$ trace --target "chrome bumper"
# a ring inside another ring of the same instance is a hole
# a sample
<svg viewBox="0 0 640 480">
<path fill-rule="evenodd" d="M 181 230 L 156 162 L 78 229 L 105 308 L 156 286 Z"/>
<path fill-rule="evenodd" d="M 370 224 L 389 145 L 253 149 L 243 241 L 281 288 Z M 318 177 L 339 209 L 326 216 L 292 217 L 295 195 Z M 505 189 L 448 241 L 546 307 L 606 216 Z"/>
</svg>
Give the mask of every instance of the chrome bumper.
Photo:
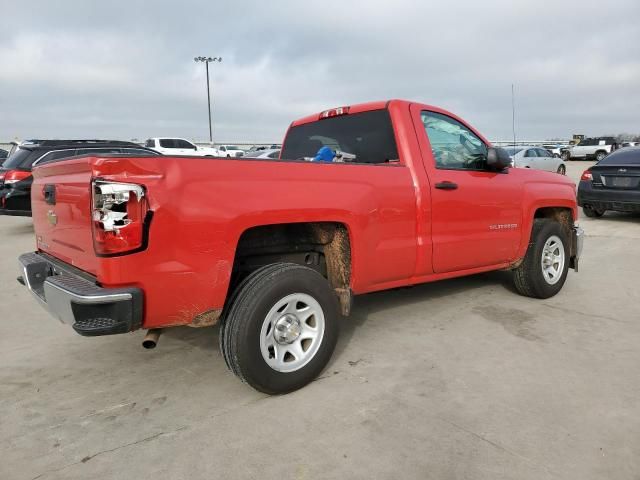
<svg viewBox="0 0 640 480">
<path fill-rule="evenodd" d="M 578 226 L 574 226 L 572 230 L 572 248 L 571 267 L 578 273 L 579 258 L 580 260 L 584 243 L 584 230 Z"/>
<path fill-rule="evenodd" d="M 18 280 L 25 285 L 42 306 L 53 316 L 63 323 L 71 325 L 80 335 L 91 336 L 125 333 L 140 328 L 142 320 L 142 291 L 137 288 L 125 288 L 109 289 L 98 286 L 89 276 L 78 273 L 74 268 L 43 254 L 34 253 L 20 255 L 19 260 L 22 275 Z"/>
</svg>

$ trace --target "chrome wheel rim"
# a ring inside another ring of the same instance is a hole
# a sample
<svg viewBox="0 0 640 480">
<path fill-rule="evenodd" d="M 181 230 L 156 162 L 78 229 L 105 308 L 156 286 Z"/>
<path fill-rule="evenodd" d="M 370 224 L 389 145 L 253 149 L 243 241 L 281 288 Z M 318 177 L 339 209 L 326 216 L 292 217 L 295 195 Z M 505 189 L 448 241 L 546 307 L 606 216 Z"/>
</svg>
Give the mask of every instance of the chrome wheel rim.
<svg viewBox="0 0 640 480">
<path fill-rule="evenodd" d="M 545 243 L 542 251 L 541 266 L 544 279 L 550 285 L 556 284 L 562 276 L 564 268 L 565 258 L 565 253 L 562 240 L 557 236 L 554 235 L 549 237 Z"/>
<path fill-rule="evenodd" d="M 279 372 L 292 372 L 300 369 L 310 362 L 317 353 L 322 342 L 325 328 L 325 317 L 321 306 L 314 298 L 307 294 L 301 293 L 296 293 L 287 296 L 277 301 L 267 314 L 262 324 L 260 335 L 260 348 L 263 359 L 273 369 Z"/>
</svg>

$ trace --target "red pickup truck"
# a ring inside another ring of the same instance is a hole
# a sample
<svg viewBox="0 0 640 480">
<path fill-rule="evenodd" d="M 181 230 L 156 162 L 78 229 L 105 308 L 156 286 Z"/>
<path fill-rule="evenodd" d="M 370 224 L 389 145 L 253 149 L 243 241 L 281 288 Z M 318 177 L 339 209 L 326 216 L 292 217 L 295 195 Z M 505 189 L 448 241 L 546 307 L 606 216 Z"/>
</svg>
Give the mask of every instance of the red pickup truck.
<svg viewBox="0 0 640 480">
<path fill-rule="evenodd" d="M 220 323 L 220 349 L 230 370 L 258 390 L 274 394 L 296 390 L 315 378 L 328 362 L 337 340 L 340 316 L 349 314 L 353 295 L 495 270 L 512 270 L 516 289 L 523 295 L 546 299 L 561 290 L 569 268 L 577 269 L 584 234 L 577 224 L 576 187 L 563 175 L 527 169 L 511 169 L 508 154 L 492 145 L 466 122 L 441 108 L 399 100 L 336 108 L 292 122 L 284 140 L 280 159 L 84 156 L 36 167 L 32 195 L 37 251 L 21 255 L 22 282 L 53 315 L 87 337 L 148 329 L 147 345 L 154 346 L 161 328 L 179 326 L 205 327 Z"/>
</svg>

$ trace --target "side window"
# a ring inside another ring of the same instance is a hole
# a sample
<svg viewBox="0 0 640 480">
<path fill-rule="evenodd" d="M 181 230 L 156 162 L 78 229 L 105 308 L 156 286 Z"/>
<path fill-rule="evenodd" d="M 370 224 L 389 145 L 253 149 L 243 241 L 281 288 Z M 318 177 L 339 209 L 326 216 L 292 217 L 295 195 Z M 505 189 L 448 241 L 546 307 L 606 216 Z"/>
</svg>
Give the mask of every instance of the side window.
<svg viewBox="0 0 640 480">
<path fill-rule="evenodd" d="M 195 149 L 195 145 L 185 140 L 180 139 L 176 139 L 175 141 L 176 145 L 177 148 L 186 149 Z"/>
<path fill-rule="evenodd" d="M 481 170 L 486 169 L 487 147 L 471 130 L 459 122 L 447 116 L 435 112 L 423 111 L 421 115 L 422 121 L 432 149 L 437 168 L 448 169 L 458 169 Z"/>
<path fill-rule="evenodd" d="M 113 148 L 96 148 L 78 149 L 76 155 L 96 155 L 112 153 L 118 154 L 122 152 L 120 148 L 111 147 Z"/>
<path fill-rule="evenodd" d="M 279 158 L 280 152 L 281 151 L 275 151 L 268 155 L 269 158 L 275 159 Z"/>
<path fill-rule="evenodd" d="M 545 149 L 537 148 L 539 149 L 536 149 L 538 157 L 542 157 L 545 158 L 553 156 Z"/>
<path fill-rule="evenodd" d="M 131 155 L 140 156 L 155 156 L 159 155 L 157 153 L 146 150 L 131 148 L 123 148 L 123 153 Z"/>
<path fill-rule="evenodd" d="M 159 139 L 159 141 L 160 147 L 165 148 L 178 148 L 175 144 L 175 140 L 173 139 Z"/>
<path fill-rule="evenodd" d="M 155 143 L 154 139 L 147 139 L 145 143 L 145 147 L 149 148 L 153 148 L 155 147 Z"/>
<path fill-rule="evenodd" d="M 75 149 L 71 149 L 69 150 L 59 151 L 55 151 L 49 152 L 33 163 L 39 164 L 58 160 L 73 156 L 77 154 Z"/>
<path fill-rule="evenodd" d="M 219 149 L 224 152 L 226 152 L 226 148 L 225 146 L 221 146 Z"/>
<path fill-rule="evenodd" d="M 528 149 L 525 153 L 524 157 L 527 158 L 537 157 L 538 156 L 536 153 L 536 149 Z"/>
</svg>

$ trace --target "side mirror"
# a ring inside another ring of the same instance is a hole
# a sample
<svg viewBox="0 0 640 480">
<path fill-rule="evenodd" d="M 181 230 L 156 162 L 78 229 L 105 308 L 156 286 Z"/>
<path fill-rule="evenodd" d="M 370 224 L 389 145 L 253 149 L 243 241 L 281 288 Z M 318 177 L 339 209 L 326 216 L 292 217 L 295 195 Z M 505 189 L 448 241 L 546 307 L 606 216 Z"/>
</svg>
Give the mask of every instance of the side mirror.
<svg viewBox="0 0 640 480">
<path fill-rule="evenodd" d="M 500 171 L 512 166 L 512 162 L 510 157 L 508 153 L 505 149 L 498 147 L 492 147 L 488 149 L 487 156 L 487 165 L 492 168 Z"/>
</svg>

